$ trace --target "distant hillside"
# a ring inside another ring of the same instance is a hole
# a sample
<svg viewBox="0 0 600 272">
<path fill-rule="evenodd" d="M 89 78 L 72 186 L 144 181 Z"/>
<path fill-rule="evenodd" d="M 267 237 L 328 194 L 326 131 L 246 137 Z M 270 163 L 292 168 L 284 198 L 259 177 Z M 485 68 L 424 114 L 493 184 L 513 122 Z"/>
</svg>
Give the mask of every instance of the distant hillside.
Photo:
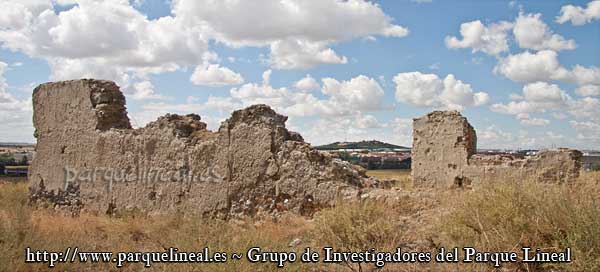
<svg viewBox="0 0 600 272">
<path fill-rule="evenodd" d="M 379 141 L 373 140 L 368 141 L 352 142 L 335 142 L 330 144 L 318 146 L 314 147 L 319 150 L 328 150 L 349 149 L 406 149 L 410 149 L 410 148 L 402 146 L 386 143 Z"/>
<path fill-rule="evenodd" d="M 22 146 L 24 147 L 35 146 L 35 143 L 31 143 L 17 142 L 0 142 L 0 147 L 7 147 Z"/>
</svg>

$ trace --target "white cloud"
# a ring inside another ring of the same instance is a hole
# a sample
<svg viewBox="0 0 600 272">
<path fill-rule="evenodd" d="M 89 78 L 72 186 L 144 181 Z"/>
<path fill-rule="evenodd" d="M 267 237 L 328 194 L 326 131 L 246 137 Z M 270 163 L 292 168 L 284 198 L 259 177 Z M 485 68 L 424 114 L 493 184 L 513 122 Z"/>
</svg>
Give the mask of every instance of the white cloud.
<svg viewBox="0 0 600 272">
<path fill-rule="evenodd" d="M 549 50 L 543 50 L 535 53 L 526 52 L 501 58 L 494 69 L 494 73 L 499 73 L 516 82 L 530 82 L 541 81 L 560 80 L 575 83 L 579 85 L 594 84 L 600 84 L 600 69 L 596 67 L 584 67 L 577 64 L 572 70 L 568 70 L 559 63 L 556 52 Z"/>
<path fill-rule="evenodd" d="M 517 117 L 518 121 L 519 120 L 521 124 L 525 125 L 534 126 L 546 126 L 551 123 L 550 122 L 549 120 L 541 118 L 532 118 L 528 115 L 530 114 L 521 114 L 517 115 Z"/>
<path fill-rule="evenodd" d="M 545 82 L 537 82 L 528 84 L 523 87 L 523 96 L 513 97 L 513 99 L 523 99 L 523 101 L 512 101 L 507 104 L 501 104 L 499 103 L 491 105 L 490 109 L 493 111 L 506 114 L 517 115 L 517 119 L 529 119 L 527 114 L 535 112 L 543 112 L 547 110 L 555 110 L 567 107 L 571 101 L 571 99 L 566 92 L 554 84 L 549 84 Z M 527 118 L 521 117 L 526 116 Z"/>
<path fill-rule="evenodd" d="M 356 127 L 363 129 L 375 128 L 379 128 L 383 126 L 382 125 L 374 116 L 370 115 L 358 115 L 356 121 Z"/>
<path fill-rule="evenodd" d="M 585 85 L 576 89 L 576 93 L 582 96 L 600 96 L 600 86 L 598 85 Z"/>
<path fill-rule="evenodd" d="M 574 116 L 579 119 L 592 121 L 600 123 L 600 100 L 596 98 L 588 97 L 581 98 L 583 99 L 572 101 L 569 106 L 568 112 Z"/>
<path fill-rule="evenodd" d="M 402 37 L 408 34 L 407 28 L 392 24 L 392 19 L 385 14 L 377 4 L 363 0 L 347 1 L 328 0 L 318 1 L 241 1 L 178 0 L 173 2 L 173 13 L 190 25 L 204 25 L 212 37 L 232 47 L 248 46 L 271 47 L 269 62 L 275 69 L 304 69 L 320 64 L 340 64 L 348 62 L 346 58 L 337 54 L 328 46 L 333 43 L 345 41 L 356 38 L 378 35 L 390 37 Z"/>
<path fill-rule="evenodd" d="M 545 133 L 547 138 L 554 140 L 560 140 L 565 138 L 565 136 L 561 134 L 556 133 L 551 131 L 549 131 Z"/>
<path fill-rule="evenodd" d="M 583 142 L 585 142 L 586 146 L 592 148 L 596 148 L 600 147 L 600 123 L 593 122 L 589 121 L 569 121 L 570 125 L 576 130 L 577 134 L 577 138 Z"/>
<path fill-rule="evenodd" d="M 456 49 L 459 48 L 472 48 L 472 52 L 476 52 L 480 51 L 492 55 L 497 55 L 503 52 L 508 51 L 507 32 L 513 27 L 512 23 L 503 21 L 499 23 L 493 24 L 486 26 L 478 20 L 470 22 L 462 23 L 460 27 L 460 32 L 462 36 L 462 41 L 453 36 L 447 36 L 445 39 L 445 43 L 448 48 Z"/>
<path fill-rule="evenodd" d="M 488 103 L 489 99 L 489 95 L 484 92 L 474 93 L 470 85 L 458 80 L 451 74 L 447 75 L 442 81 L 436 74 L 423 74 L 419 72 L 409 72 L 407 73 L 400 73 L 395 76 L 393 80 L 396 84 L 396 91 L 395 96 L 397 101 L 403 102 L 414 106 L 456 109 L 461 110 L 465 107 L 482 105 Z"/>
<path fill-rule="evenodd" d="M 555 119 L 560 120 L 564 120 L 569 117 L 565 114 L 561 112 L 555 112 L 551 114 Z"/>
<path fill-rule="evenodd" d="M 553 33 L 545 23 L 541 19 L 541 13 L 533 14 L 524 14 L 521 12 L 514 23 L 513 33 L 518 44 L 522 48 L 537 50 L 551 49 L 555 51 L 564 50 L 570 50 L 575 49 L 576 45 L 574 40 L 565 40 L 562 36 Z"/>
<path fill-rule="evenodd" d="M 286 40 L 271 43 L 271 49 L 270 62 L 273 67 L 279 69 L 307 69 L 316 65 L 323 64 L 343 64 L 347 63 L 347 58 L 338 56 L 331 48 L 327 48 L 325 42 L 312 42 L 301 40 Z"/>
<path fill-rule="evenodd" d="M 326 0 L 320 1 L 272 1 L 266 0 L 246 1 L 178 0 L 173 2 L 173 12 L 177 17 L 181 17 L 193 24 L 204 25 L 211 30 L 212 34 L 219 40 L 235 46 L 252 45 L 266 46 L 276 41 L 282 41 L 292 39 L 298 39 L 310 41 L 340 41 L 372 35 L 379 35 L 400 37 L 407 35 L 407 30 L 397 25 L 392 24 L 392 19 L 385 14 L 377 4 L 361 0 L 349 1 Z"/>
<path fill-rule="evenodd" d="M 357 38 L 371 36 L 401 37 L 408 34 L 408 30 L 392 23 L 392 19 L 384 13 L 377 4 L 361 0 L 345 1 L 332 0 L 299 2 L 287 1 L 260 1 L 260 3 L 243 1 L 200 1 L 184 0 L 172 1 L 170 15 L 151 20 L 134 7 L 130 1 L 118 0 L 96 1 L 24 1 L 20 2 L 0 0 L 0 42 L 4 48 L 24 53 L 30 57 L 45 59 L 50 65 L 53 80 L 77 78 L 87 76 L 113 80 L 126 87 L 134 81 L 147 80 L 148 73 L 159 73 L 192 67 L 205 63 L 210 39 L 234 47 L 243 46 L 270 47 L 270 64 L 277 69 L 307 68 L 324 63 L 336 64 L 346 63 L 348 59 L 335 53 L 330 45 Z M 227 74 L 225 82 L 230 83 L 232 73 L 222 67 L 208 67 L 219 74 Z M 55 8 L 68 3 L 67 9 L 57 13 Z"/>
<path fill-rule="evenodd" d="M 4 73 L 8 66 L 5 62 L 0 61 L 0 137 L 3 141 L 26 142 L 33 142 L 33 129 L 31 121 L 32 115 L 32 108 L 31 99 L 18 99 L 8 92 L 8 85 L 4 77 Z"/>
<path fill-rule="evenodd" d="M 305 77 L 295 82 L 294 87 L 299 90 L 307 91 L 316 90 L 320 89 L 320 86 L 315 79 L 308 74 Z"/>
<path fill-rule="evenodd" d="M 135 100 L 144 100 L 157 99 L 155 100 L 167 99 L 167 97 L 165 97 L 156 93 L 154 86 L 151 82 L 146 80 L 147 81 L 143 81 L 139 82 L 133 84 L 133 92 L 132 92 L 130 97 L 131 97 Z"/>
<path fill-rule="evenodd" d="M 255 104 L 266 104 L 272 107 L 277 111 L 290 117 L 288 127 L 295 128 L 302 125 L 305 139 L 321 143 L 325 143 L 329 141 L 338 141 L 346 137 L 354 140 L 390 138 L 394 142 L 399 143 L 394 139 L 405 141 L 411 139 L 410 132 L 400 135 L 389 131 L 406 128 L 406 124 L 399 128 L 393 128 L 387 123 L 380 122 L 372 113 L 386 109 L 382 104 L 384 92 L 376 80 L 362 75 L 346 80 L 339 80 L 331 78 L 323 78 L 320 90 L 325 98 L 317 98 L 313 93 L 299 90 L 295 87 L 274 87 L 270 85 L 271 69 L 263 73 L 262 83 L 248 83 L 236 88 L 231 88 L 229 97 L 221 97 L 209 96 L 205 102 L 199 102 L 198 98 L 188 96 L 187 103 L 170 103 L 160 102 L 144 104 L 139 111 L 132 113 L 132 119 L 136 126 L 141 126 L 163 114 L 171 112 L 182 114 L 193 112 L 202 113 L 202 120 L 208 123 L 209 128 L 217 128 L 219 124 L 232 110 Z M 302 79 L 310 78 L 317 83 L 312 77 L 308 76 Z M 313 121 L 306 122 L 307 118 Z"/>
<path fill-rule="evenodd" d="M 396 117 L 386 125 L 392 129 L 392 134 L 389 138 L 394 142 L 400 145 L 407 146 L 412 146 L 412 126 L 413 122 L 412 118 L 402 118 Z"/>
<path fill-rule="evenodd" d="M 549 120 L 542 118 L 531 118 L 529 113 L 541 113 L 550 112 L 551 115 L 558 120 L 564 120 L 569 117 L 565 113 L 569 114 L 576 119 L 592 122 L 600 123 L 600 100 L 592 97 L 586 97 L 579 99 L 575 99 L 569 96 L 564 90 L 560 89 L 557 85 L 544 82 L 529 83 L 523 87 L 523 95 L 512 99 L 521 101 L 511 101 L 506 104 L 497 103 L 490 106 L 491 111 L 512 115 L 515 115 L 516 119 L 525 125 L 536 125 L 543 126 L 549 124 Z"/>
<path fill-rule="evenodd" d="M 514 136 L 510 133 L 504 131 L 494 125 L 492 125 L 485 128 L 476 129 L 478 145 L 482 146 L 495 147 L 497 148 L 506 146 L 504 144 L 512 141 Z"/>
<path fill-rule="evenodd" d="M 223 67 L 217 64 L 209 64 L 205 63 L 196 67 L 193 73 L 190 78 L 191 82 L 196 85 L 209 86 L 220 86 L 242 84 L 244 81 L 243 77 L 239 74 L 226 67 Z"/>
<path fill-rule="evenodd" d="M 326 97 L 326 99 L 319 99 L 309 92 L 293 91 L 285 87 L 277 88 L 272 87 L 269 82 L 271 71 L 268 70 L 263 73 L 263 84 L 249 83 L 230 90 L 231 97 L 240 101 L 245 105 L 249 105 L 261 103 L 266 104 L 285 114 L 292 116 L 311 116 L 318 115 L 322 117 L 327 116 L 340 116 L 379 110 L 383 109 L 382 102 L 384 92 L 380 85 L 373 79 L 361 75 L 346 81 L 341 81 L 331 78 L 322 78 L 323 85 L 321 91 Z"/>
<path fill-rule="evenodd" d="M 51 79 L 58 80 L 91 77 L 114 80 L 123 87 L 129 85 L 132 76 L 140 76 L 143 80 L 146 74 L 177 70 L 182 65 L 188 65 L 200 62 L 208 49 L 208 43 L 201 26 L 185 26 L 182 21 L 173 17 L 167 17 L 151 20 L 134 8 L 127 1 L 112 0 L 108 1 L 78 1 L 73 7 L 57 14 L 54 10 L 51 2 L 41 5 L 15 5 L 10 14 L 28 14 L 19 25 L 10 25 L 0 28 L 0 41 L 3 47 L 15 51 L 20 51 L 31 57 L 45 59 L 51 67 Z"/>
<path fill-rule="evenodd" d="M 517 44 L 522 48 L 537 50 L 551 49 L 555 51 L 575 49 L 576 45 L 575 40 L 567 40 L 558 34 L 554 34 L 547 24 L 542 21 L 540 13 L 532 14 L 525 14 L 521 11 L 514 22 L 501 21 L 497 23 L 492 23 L 487 26 L 483 24 L 480 20 L 462 23 L 460 27 L 460 32 L 462 39 L 452 36 L 446 36 L 445 41 L 446 46 L 453 49 L 462 48 L 471 48 L 473 53 L 480 51 L 488 54 L 497 56 L 501 53 L 509 51 L 509 38 L 508 34 L 511 29 Z"/>
<path fill-rule="evenodd" d="M 384 91 L 383 90 L 376 80 L 367 77 L 363 75 L 360 75 L 348 81 L 341 81 L 331 78 L 322 78 L 323 85 L 322 92 L 326 95 L 330 96 L 329 103 L 335 108 L 342 109 L 346 108 L 364 112 L 367 111 L 374 111 L 382 109 L 382 99 L 384 95 Z"/>
<path fill-rule="evenodd" d="M 579 6 L 568 5 L 561 7 L 560 15 L 556 17 L 556 23 L 562 24 L 570 21 L 572 25 L 580 26 L 590 22 L 596 20 L 600 19 L 600 1 L 596 0 L 587 3 L 587 7 L 583 8 Z"/>
<path fill-rule="evenodd" d="M 538 103 L 542 107 L 550 108 L 555 107 L 560 107 L 565 105 L 565 103 L 571 98 L 564 91 L 554 84 L 549 84 L 545 82 L 536 82 L 528 84 L 523 87 L 523 96 L 525 100 L 534 103 Z"/>
<path fill-rule="evenodd" d="M 501 113 L 514 115 L 528 113 L 535 112 L 539 110 L 535 105 L 529 102 L 525 101 L 520 101 L 518 102 L 512 101 L 504 105 L 500 103 L 493 104 L 489 107 L 492 111 Z"/>
</svg>

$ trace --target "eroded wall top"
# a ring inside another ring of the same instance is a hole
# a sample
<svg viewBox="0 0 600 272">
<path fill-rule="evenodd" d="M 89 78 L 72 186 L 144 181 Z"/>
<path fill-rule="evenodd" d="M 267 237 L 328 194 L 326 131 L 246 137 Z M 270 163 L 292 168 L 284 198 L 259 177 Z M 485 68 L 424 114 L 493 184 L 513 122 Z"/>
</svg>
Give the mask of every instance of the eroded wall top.
<svg viewBox="0 0 600 272">
<path fill-rule="evenodd" d="M 32 163 L 30 174 L 31 200 L 36 201 L 47 201 L 75 212 L 82 210 L 103 213 L 112 213 L 124 210 L 138 210 L 150 213 L 168 213 L 176 211 L 186 211 L 207 216 L 254 215 L 260 213 L 275 213 L 287 210 L 309 215 L 322 207 L 332 205 L 339 198 L 357 198 L 365 184 L 373 184 L 362 169 L 320 153 L 304 142 L 301 136 L 284 128 L 287 118 L 265 105 L 255 105 L 235 112 L 214 132 L 208 130 L 198 114 L 182 115 L 168 114 L 140 129 L 131 129 L 125 107 L 125 98 L 114 83 L 100 80 L 77 80 L 42 84 L 33 93 L 34 123 L 38 135 L 37 153 Z"/>
</svg>

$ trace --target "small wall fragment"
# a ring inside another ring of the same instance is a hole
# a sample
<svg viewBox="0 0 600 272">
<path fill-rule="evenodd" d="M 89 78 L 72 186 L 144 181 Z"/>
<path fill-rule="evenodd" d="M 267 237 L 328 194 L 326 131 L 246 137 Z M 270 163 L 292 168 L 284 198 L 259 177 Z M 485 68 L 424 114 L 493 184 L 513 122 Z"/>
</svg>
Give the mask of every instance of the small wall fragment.
<svg viewBox="0 0 600 272">
<path fill-rule="evenodd" d="M 540 182 L 571 182 L 578 178 L 581 167 L 582 152 L 575 150 L 562 148 L 555 150 L 543 150 L 536 155 L 523 158 L 519 158 L 509 155 L 488 155 L 476 154 L 476 133 L 465 117 L 456 111 L 434 111 L 422 117 L 413 120 L 412 176 L 415 186 L 424 187 L 454 188 L 459 187 L 470 187 L 483 182 L 489 182 L 501 180 L 512 180 L 519 181 L 528 180 Z"/>
</svg>

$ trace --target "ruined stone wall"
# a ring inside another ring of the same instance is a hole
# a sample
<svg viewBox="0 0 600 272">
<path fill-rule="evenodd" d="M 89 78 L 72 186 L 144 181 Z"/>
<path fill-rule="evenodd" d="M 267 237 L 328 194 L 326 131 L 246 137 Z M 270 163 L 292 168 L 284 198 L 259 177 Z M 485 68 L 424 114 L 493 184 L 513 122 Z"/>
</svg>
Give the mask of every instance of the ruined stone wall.
<svg viewBox="0 0 600 272">
<path fill-rule="evenodd" d="M 415 186 L 422 187 L 469 187 L 482 182 L 489 182 L 501 180 L 509 180 L 520 181 L 527 180 L 543 182 L 567 182 L 575 180 L 578 176 L 581 166 L 581 152 L 569 149 L 547 150 L 541 151 L 535 156 L 520 158 L 507 155 L 486 155 L 476 154 L 476 131 L 458 111 L 434 111 L 422 117 L 414 119 L 413 125 L 412 176 Z"/>
<path fill-rule="evenodd" d="M 278 114 L 265 105 L 255 105 L 235 112 L 220 127 L 217 132 L 208 131 L 198 115 L 166 115 L 142 128 L 131 129 L 125 107 L 125 98 L 113 82 L 99 80 L 78 80 L 42 84 L 35 89 L 33 95 L 34 117 L 37 139 L 36 154 L 29 173 L 31 201 L 46 201 L 75 212 L 82 210 L 103 213 L 112 213 L 125 210 L 135 210 L 155 214 L 184 211 L 206 216 L 254 215 L 258 213 L 289 210 L 303 214 L 310 214 L 321 207 L 332 205 L 337 198 L 357 198 L 363 185 L 374 183 L 366 177 L 363 169 L 320 153 L 304 142 L 301 136 L 284 128 L 287 117 Z"/>
<path fill-rule="evenodd" d="M 468 160 L 475 153 L 476 145 L 476 136 L 473 127 L 469 124 L 465 118 L 455 111 L 446 112 L 434 111 L 420 118 L 414 119 L 413 126 L 412 173 L 414 183 L 420 186 L 432 186 L 440 182 L 451 184 L 455 182 L 455 177 L 457 178 L 456 182 L 460 182 L 464 174 L 464 170 L 469 164 Z"/>
</svg>

